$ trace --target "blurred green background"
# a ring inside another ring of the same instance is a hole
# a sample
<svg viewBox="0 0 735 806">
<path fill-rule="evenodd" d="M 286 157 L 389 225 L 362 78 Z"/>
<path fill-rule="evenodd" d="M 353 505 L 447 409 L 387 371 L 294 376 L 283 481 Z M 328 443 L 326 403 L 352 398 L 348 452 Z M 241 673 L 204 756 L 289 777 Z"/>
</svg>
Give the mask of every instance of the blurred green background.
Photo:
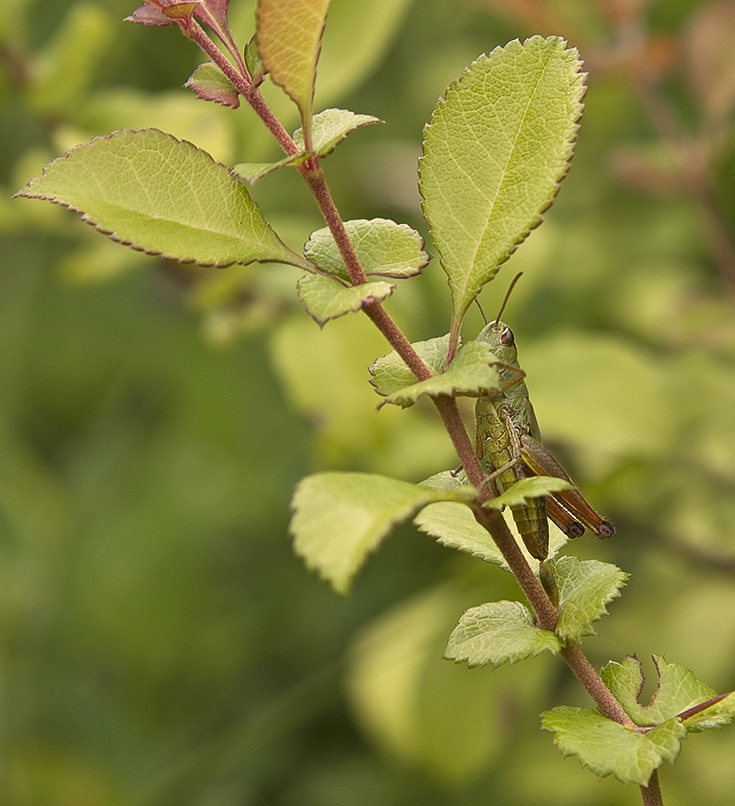
<svg viewBox="0 0 735 806">
<path fill-rule="evenodd" d="M 429 407 L 378 412 L 365 367 L 387 348 L 357 315 L 319 328 L 298 308 L 292 268 L 265 265 L 215 270 L 171 265 L 108 242 L 59 208 L 9 197 L 48 161 L 76 143 L 117 128 L 153 125 L 193 141 L 228 164 L 277 156 L 250 114 L 201 102 L 180 87 L 203 57 L 174 30 L 123 24 L 135 0 L 5 0 L 0 38 L 0 488 L 0 802 L 5 806 L 369 806 L 639 803 L 638 789 L 596 779 L 559 754 L 539 727 L 538 712 L 559 703 L 590 705 L 559 660 L 543 657 L 511 668 L 470 670 L 440 660 L 445 639 L 464 607 L 519 594 L 503 573 L 447 551 L 405 526 L 370 561 L 348 600 L 337 598 L 293 557 L 287 533 L 289 497 L 300 476 L 325 468 L 377 471 L 414 481 L 457 464 Z M 483 296 L 487 311 L 495 310 L 514 271 L 526 272 L 508 309 L 544 435 L 600 510 L 619 525 L 614 539 L 602 544 L 585 537 L 567 550 L 617 563 L 634 576 L 586 648 L 596 666 L 629 653 L 662 653 L 722 692 L 735 688 L 735 146 L 735 2 L 530 0 L 332 0 L 316 103 L 378 115 L 389 124 L 355 133 L 324 165 L 344 217 L 391 217 L 421 229 L 415 174 L 423 126 L 443 89 L 478 55 L 517 37 L 559 33 L 579 48 L 591 76 L 575 163 L 555 206 Z M 676 767 L 661 772 L 666 805 L 733 802 L 735 730 L 691 737 Z M 387 304 L 413 341 L 445 333 L 448 319 L 445 282 L 436 262 Z M 254 193 L 281 235 L 295 248 L 321 223 L 294 174 L 284 171 L 258 184 Z M 232 0 L 231 19 L 242 43 L 252 34 L 253 1 Z M 272 101 L 293 129 L 296 117 L 275 91 Z M 482 323 L 473 312 L 466 333 Z"/>
</svg>

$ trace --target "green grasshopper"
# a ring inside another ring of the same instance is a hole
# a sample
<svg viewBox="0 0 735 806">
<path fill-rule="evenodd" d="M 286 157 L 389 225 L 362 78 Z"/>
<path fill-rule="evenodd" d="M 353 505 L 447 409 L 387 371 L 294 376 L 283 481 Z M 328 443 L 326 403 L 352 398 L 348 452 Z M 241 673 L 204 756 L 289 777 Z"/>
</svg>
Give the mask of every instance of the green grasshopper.
<svg viewBox="0 0 735 806">
<path fill-rule="evenodd" d="M 478 457 L 501 493 L 520 479 L 535 475 L 554 476 L 573 483 L 566 472 L 542 444 L 540 431 L 524 380 L 525 374 L 519 367 L 514 334 L 500 319 L 510 289 L 496 320 L 486 325 L 479 333 L 477 341 L 490 345 L 500 376 L 500 389 L 478 399 L 476 406 L 476 446 Z M 518 530 L 530 554 L 538 560 L 544 560 L 548 555 L 548 517 L 569 537 L 581 536 L 585 527 L 602 539 L 614 534 L 614 527 L 597 513 L 576 488 L 572 487 L 549 496 L 530 499 L 524 504 L 510 507 Z"/>
</svg>

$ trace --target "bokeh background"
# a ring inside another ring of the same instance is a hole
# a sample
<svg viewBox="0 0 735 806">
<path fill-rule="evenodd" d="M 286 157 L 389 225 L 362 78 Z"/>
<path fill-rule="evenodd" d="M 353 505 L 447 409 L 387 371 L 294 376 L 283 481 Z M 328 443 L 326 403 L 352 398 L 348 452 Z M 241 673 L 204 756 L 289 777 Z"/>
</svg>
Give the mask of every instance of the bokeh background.
<svg viewBox="0 0 735 806">
<path fill-rule="evenodd" d="M 638 788 L 596 778 L 559 754 L 539 727 L 538 712 L 558 704 L 591 705 L 561 662 L 544 656 L 512 668 L 471 670 L 441 660 L 445 638 L 466 606 L 520 595 L 503 572 L 441 548 L 409 527 L 399 529 L 365 568 L 348 600 L 335 596 L 292 555 L 288 535 L 289 497 L 298 478 L 321 469 L 368 470 L 416 481 L 457 464 L 429 406 L 376 413 L 366 365 L 387 350 L 364 317 L 350 316 L 319 329 L 298 306 L 293 268 L 266 265 L 215 270 L 172 265 L 110 243 L 62 209 L 9 196 L 67 147 L 118 128 L 155 126 L 191 140 L 228 164 L 278 156 L 252 115 L 201 102 L 181 86 L 203 57 L 174 30 L 123 24 L 135 0 L 4 0 L 0 41 L 0 799 L 3 806 L 470 806 L 482 804 L 636 804 Z M 482 296 L 487 311 L 495 310 L 514 271 L 525 271 L 504 318 L 514 327 L 544 436 L 619 533 L 603 544 L 584 537 L 567 550 L 620 564 L 633 578 L 585 646 L 596 665 L 637 652 L 650 674 L 652 652 L 689 667 L 719 692 L 735 688 L 735 67 L 735 3 L 688 0 L 374 0 L 332 0 L 316 104 L 379 115 L 388 125 L 358 131 L 324 164 L 344 217 L 391 217 L 422 230 L 415 176 L 422 129 L 443 89 L 482 51 L 536 33 L 561 35 L 580 50 L 590 77 L 575 163 L 554 208 Z M 661 770 L 666 804 L 730 804 L 735 790 L 735 729 L 690 737 L 676 766 Z M 445 283 L 437 261 L 387 303 L 413 341 L 445 333 L 449 316 Z M 282 237 L 295 248 L 321 224 L 296 175 L 282 170 L 253 191 Z M 243 44 L 252 34 L 253 0 L 231 0 L 232 22 Z M 288 127 L 298 122 L 277 91 L 270 95 Z M 482 323 L 473 312 L 466 334 Z"/>
</svg>

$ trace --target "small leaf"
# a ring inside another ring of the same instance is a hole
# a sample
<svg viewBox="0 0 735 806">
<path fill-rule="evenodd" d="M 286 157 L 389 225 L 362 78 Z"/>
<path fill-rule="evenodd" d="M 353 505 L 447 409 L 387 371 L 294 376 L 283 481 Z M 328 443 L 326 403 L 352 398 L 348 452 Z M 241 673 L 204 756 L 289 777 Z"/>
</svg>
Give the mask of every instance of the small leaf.
<svg viewBox="0 0 735 806">
<path fill-rule="evenodd" d="M 312 143 L 314 151 L 319 157 L 324 157 L 329 154 L 355 130 L 369 124 L 385 123 L 384 121 L 371 115 L 359 114 L 344 109 L 327 109 L 313 116 L 312 121 Z M 305 148 L 303 131 L 300 127 L 294 132 L 293 139 L 300 148 Z"/>
<path fill-rule="evenodd" d="M 442 471 L 420 482 L 421 486 L 427 486 L 433 489 L 446 490 L 453 490 L 464 489 L 475 490 L 467 482 L 465 472 L 462 470 L 458 472 L 452 471 Z"/>
<path fill-rule="evenodd" d="M 262 83 L 265 73 L 265 69 L 257 45 L 257 41 L 254 34 L 244 47 L 244 59 L 247 71 L 253 85 L 257 86 Z"/>
<path fill-rule="evenodd" d="M 557 653 L 562 647 L 562 641 L 552 632 L 535 627 L 530 611 L 519 602 L 501 601 L 484 604 L 467 610 L 461 617 L 457 626 L 451 634 L 445 653 L 447 659 L 467 662 L 469 666 L 479 666 L 489 663 L 495 667 L 507 662 L 511 664 L 546 651 Z"/>
<path fill-rule="evenodd" d="M 281 87 L 299 108 L 304 126 L 311 127 L 312 107 L 317 64 L 320 52 L 322 37 L 329 0 L 259 0 L 256 15 L 257 26 L 256 39 L 261 59 L 273 81 Z"/>
<path fill-rule="evenodd" d="M 647 733 L 640 733 L 589 710 L 564 706 L 560 706 L 542 714 L 542 727 L 554 734 L 554 740 L 563 755 L 576 755 L 582 764 L 601 777 L 613 774 L 620 782 L 647 785 L 651 775 L 665 760 L 673 763 L 681 750 L 681 742 L 686 736 L 686 729 L 675 719 L 665 722 Z"/>
<path fill-rule="evenodd" d="M 379 358 L 369 367 L 369 371 L 372 376 L 371 382 L 377 393 L 383 396 L 388 396 L 411 384 L 415 381 L 415 377 L 402 359 L 396 352 L 392 352 Z M 440 373 L 445 370 L 449 341 L 449 334 L 424 341 L 412 343 L 412 347 L 433 372 Z M 310 252 L 306 250 L 307 257 Z"/>
<path fill-rule="evenodd" d="M 535 476 L 521 479 L 513 484 L 499 496 L 486 503 L 485 506 L 501 510 L 505 506 L 516 506 L 524 504 L 528 500 L 533 498 L 547 496 L 560 490 L 570 489 L 573 485 L 566 480 L 554 477 L 540 476 Z"/>
<path fill-rule="evenodd" d="M 408 518 L 418 509 L 433 501 L 462 498 L 462 494 L 436 490 L 373 474 L 349 473 L 322 473 L 307 477 L 298 484 L 292 502 L 293 514 L 291 525 L 295 550 L 309 568 L 314 569 L 339 593 L 346 593 L 350 588 L 353 578 L 368 556 L 382 541 L 396 524 Z"/>
<path fill-rule="evenodd" d="M 606 605 L 620 595 L 620 589 L 630 576 L 614 565 L 594 560 L 583 561 L 570 555 L 553 560 L 549 565 L 557 582 L 560 600 L 560 615 L 555 632 L 565 640 L 577 641 L 584 635 L 592 634 L 591 624 L 607 613 Z"/>
<path fill-rule="evenodd" d="M 424 243 L 419 233 L 407 225 L 381 218 L 368 220 L 363 219 L 344 221 L 345 229 L 365 273 L 369 276 L 384 276 L 398 279 L 414 276 L 429 262 L 429 256 L 423 249 Z M 312 233 L 304 248 L 304 255 L 323 270 L 349 282 L 349 275 L 333 237 L 328 228 L 323 228 Z"/>
<path fill-rule="evenodd" d="M 312 266 L 305 259 L 286 247 L 265 221 L 259 208 L 242 185 L 227 168 L 190 143 L 154 129 L 123 130 L 76 147 L 46 166 L 42 174 L 15 195 L 48 200 L 82 214 L 82 219 L 113 239 L 138 250 L 180 261 L 219 266 L 257 261 L 272 261 L 292 264 L 307 270 Z"/>
<path fill-rule="evenodd" d="M 345 286 L 338 279 L 316 274 L 306 274 L 298 282 L 298 295 L 312 318 L 321 326 L 331 319 L 337 318 L 350 312 L 355 312 L 375 302 L 381 301 L 392 294 L 396 285 L 383 281 L 373 282 L 356 286 Z"/>
<path fill-rule="evenodd" d="M 498 268 L 541 220 L 542 213 L 549 207 L 568 168 L 582 108 L 583 80 L 576 50 L 567 50 L 563 39 L 535 37 L 522 44 L 517 40 L 478 59 L 446 90 L 425 130 L 423 153 L 420 165 L 420 188 L 423 199 L 423 210 L 449 282 L 453 307 L 452 331 L 457 333 L 462 317 L 485 283 L 491 280 Z"/>
<path fill-rule="evenodd" d="M 488 532 L 477 523 L 468 506 L 450 502 L 433 503 L 424 508 L 413 520 L 418 529 L 436 539 L 440 544 L 469 554 L 484 561 L 501 567 L 506 570 L 510 570 L 497 546 Z M 550 521 L 549 526 L 550 543 L 549 556 L 553 557 L 569 539 Z M 538 568 L 538 561 L 530 556 L 522 543 L 510 511 L 506 509 L 503 513 L 505 520 L 529 563 L 534 568 Z"/>
<path fill-rule="evenodd" d="M 232 172 L 236 177 L 243 179 L 251 185 L 255 184 L 265 176 L 270 174 L 283 167 L 298 165 L 306 159 L 306 154 L 296 154 L 298 155 L 287 156 L 275 162 L 263 163 L 239 163 L 233 167 Z"/>
<path fill-rule="evenodd" d="M 239 94 L 229 80 L 216 65 L 210 62 L 197 67 L 184 86 L 191 89 L 200 98 L 204 100 L 213 101 L 234 109 L 238 108 L 240 104 Z"/>
<path fill-rule="evenodd" d="M 610 662 L 604 667 L 601 673 L 603 680 L 635 723 L 642 726 L 658 724 L 677 715 L 695 705 L 715 697 L 716 693 L 713 689 L 698 680 L 693 672 L 687 668 L 674 663 L 668 663 L 660 656 L 653 656 L 658 678 L 656 690 L 648 706 L 640 703 L 639 698 L 645 679 L 640 661 L 635 656 L 627 656 L 622 663 Z"/>
<path fill-rule="evenodd" d="M 137 9 L 124 20 L 145 25 L 172 25 L 177 23 L 169 17 L 160 10 L 146 3 Z"/>
<path fill-rule="evenodd" d="M 493 355 L 488 345 L 477 342 L 469 342 L 459 350 L 453 362 L 444 372 L 426 380 L 412 383 L 388 396 L 380 405 L 390 404 L 407 407 L 413 404 L 422 395 L 433 397 L 441 395 L 472 394 L 484 394 L 499 387 L 500 381 L 496 367 L 490 365 Z"/>
</svg>

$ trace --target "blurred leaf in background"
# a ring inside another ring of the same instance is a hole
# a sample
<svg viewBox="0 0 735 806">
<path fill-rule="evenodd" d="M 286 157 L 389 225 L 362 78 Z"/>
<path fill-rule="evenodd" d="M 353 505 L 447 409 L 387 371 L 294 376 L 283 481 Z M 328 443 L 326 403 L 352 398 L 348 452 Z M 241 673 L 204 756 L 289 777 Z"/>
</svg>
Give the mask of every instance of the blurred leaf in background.
<svg viewBox="0 0 735 806">
<path fill-rule="evenodd" d="M 44 163 L 77 142 L 123 127 L 156 126 L 205 148 L 228 165 L 279 158 L 251 113 L 200 101 L 182 86 L 202 58 L 176 31 L 123 24 L 136 4 L 126 0 L 10 0 L 0 35 L 0 579 L 1 680 L 0 791 L 7 806 L 232 805 L 314 806 L 447 804 L 506 804 L 638 803 L 638 792 L 595 780 L 562 760 L 538 724 L 538 712 L 562 702 L 589 707 L 560 664 L 546 656 L 512 668 L 471 670 L 440 660 L 448 634 L 464 609 L 487 599 L 517 596 L 498 572 L 449 553 L 407 527 L 392 538 L 360 579 L 350 600 L 337 599 L 294 559 L 286 534 L 288 500 L 295 482 L 309 471 L 337 468 L 384 473 L 414 481 L 457 464 L 428 406 L 376 412 L 367 366 L 387 350 L 366 321 L 351 315 L 318 328 L 295 300 L 296 271 L 279 265 L 204 269 L 165 263 L 107 242 L 60 209 L 9 199 Z M 620 564 L 633 578 L 588 646 L 595 663 L 662 652 L 720 691 L 735 688 L 735 259 L 734 2 L 527 0 L 331 1 L 315 109 L 338 104 L 389 123 L 357 132 L 324 165 L 344 218 L 393 217 L 423 232 L 415 181 L 421 131 L 442 91 L 476 56 L 517 37 L 556 33 L 578 48 L 591 75 L 577 154 L 557 203 L 484 296 L 486 309 L 495 311 L 512 271 L 526 272 L 504 316 L 513 326 L 544 437 L 563 458 L 584 491 L 619 527 L 614 541 L 574 543 L 574 553 Z M 667 806 L 696 802 L 706 780 L 708 804 L 729 804 L 735 783 L 733 731 L 699 737 L 663 779 Z M 414 341 L 446 333 L 449 309 L 443 275 L 432 264 L 386 304 Z M 259 182 L 253 193 L 288 246 L 296 250 L 321 223 L 294 176 L 283 170 Z M 242 43 L 251 36 L 254 0 L 231 0 L 233 29 Z M 276 88 L 269 96 L 291 130 L 299 121 Z"/>
</svg>

